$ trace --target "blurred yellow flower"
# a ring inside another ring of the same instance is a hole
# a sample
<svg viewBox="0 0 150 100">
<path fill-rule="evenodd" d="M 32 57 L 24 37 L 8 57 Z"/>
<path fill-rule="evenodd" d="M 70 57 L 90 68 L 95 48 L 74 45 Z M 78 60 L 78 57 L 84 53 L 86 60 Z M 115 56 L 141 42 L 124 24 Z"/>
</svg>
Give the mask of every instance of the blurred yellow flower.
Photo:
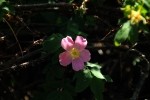
<svg viewBox="0 0 150 100">
<path fill-rule="evenodd" d="M 141 21 L 143 21 L 143 24 L 146 24 L 147 23 L 145 18 L 141 15 L 140 11 L 138 11 L 132 10 L 130 15 L 128 15 L 128 18 L 131 19 L 131 23 L 133 24 L 137 24 Z"/>
</svg>

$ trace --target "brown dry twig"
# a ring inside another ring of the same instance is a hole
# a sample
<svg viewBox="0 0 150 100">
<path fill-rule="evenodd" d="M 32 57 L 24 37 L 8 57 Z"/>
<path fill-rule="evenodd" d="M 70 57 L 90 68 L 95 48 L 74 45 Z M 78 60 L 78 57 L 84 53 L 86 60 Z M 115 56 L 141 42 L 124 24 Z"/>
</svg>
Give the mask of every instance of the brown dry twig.
<svg viewBox="0 0 150 100">
<path fill-rule="evenodd" d="M 0 65 L 0 72 L 3 72 L 7 70 L 13 69 L 16 67 L 13 67 L 21 64 L 27 61 L 29 61 L 29 59 L 30 59 L 37 55 L 41 53 L 42 49 L 37 49 L 39 50 L 36 50 L 23 56 L 19 57 L 15 59 L 12 59 L 8 61 L 3 64 Z"/>
</svg>

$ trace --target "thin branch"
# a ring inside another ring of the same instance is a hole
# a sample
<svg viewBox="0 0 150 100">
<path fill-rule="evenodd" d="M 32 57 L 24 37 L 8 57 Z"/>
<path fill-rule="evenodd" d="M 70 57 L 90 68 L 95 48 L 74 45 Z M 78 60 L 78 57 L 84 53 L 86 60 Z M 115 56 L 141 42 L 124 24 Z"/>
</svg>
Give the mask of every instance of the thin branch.
<svg viewBox="0 0 150 100">
<path fill-rule="evenodd" d="M 7 24 L 12 32 L 14 36 L 19 48 L 22 55 L 23 57 L 23 51 L 19 42 L 15 33 L 13 29 L 9 23 L 4 17 L 3 19 Z"/>
<path fill-rule="evenodd" d="M 143 53 L 142 53 L 139 51 L 135 49 L 131 49 L 130 51 L 136 52 L 140 57 L 142 59 L 145 61 L 146 61 L 147 65 L 144 71 L 144 67 L 141 68 L 142 70 L 140 78 L 140 80 L 137 85 L 134 92 L 132 98 L 131 96 L 130 100 L 137 100 L 141 89 L 145 81 L 145 80 L 148 76 L 150 68 L 150 63 Z"/>
<path fill-rule="evenodd" d="M 136 86 L 135 90 L 132 97 L 131 96 L 130 100 L 137 100 L 142 87 L 145 81 L 145 80 L 148 76 L 150 68 L 150 62 L 149 61 L 143 53 L 135 49 L 132 49 L 138 44 L 136 43 L 130 48 L 125 46 L 117 47 L 116 47 L 113 45 L 107 46 L 109 45 L 104 45 L 104 43 L 100 42 L 101 43 L 94 44 L 89 47 L 89 48 L 93 49 L 91 48 L 99 50 L 100 49 L 101 49 L 105 47 L 106 48 L 110 48 L 117 49 L 123 51 L 133 52 L 137 53 L 139 57 L 145 61 L 147 65 L 146 67 L 141 67 L 141 73 L 139 81 Z"/>
<path fill-rule="evenodd" d="M 106 49 L 114 49 L 122 51 L 126 51 L 130 49 L 129 48 L 127 45 L 124 45 L 117 47 L 110 43 L 109 42 L 111 41 L 102 40 L 96 41 L 92 40 L 94 41 L 89 41 L 88 47 L 86 48 L 93 50 Z"/>
<path fill-rule="evenodd" d="M 55 7 L 71 7 L 75 5 L 76 4 L 62 3 L 43 3 L 41 4 L 28 4 L 20 5 L 16 5 L 13 7 L 20 9 L 26 9 L 37 8 L 41 7 L 42 8 Z"/>
<path fill-rule="evenodd" d="M 26 55 L 19 57 L 15 59 L 12 59 L 6 62 L 3 63 L 5 64 L 1 64 L 0 67 L 0 72 L 5 72 L 3 71 L 10 70 L 16 68 L 17 68 L 23 65 L 27 65 L 35 63 L 46 59 L 51 55 L 49 54 L 48 54 L 44 56 L 38 58 L 34 60 L 32 58 L 34 58 L 36 56 L 41 54 L 42 50 L 42 48 L 39 49 L 34 51 L 30 53 L 27 53 Z M 111 48 L 121 50 L 123 51 L 128 49 L 125 47 L 116 47 L 112 45 L 104 45 L 104 43 L 99 44 L 93 43 L 91 44 L 89 44 L 91 45 L 86 48 L 93 50 L 97 50 L 106 48 L 110 48 L 111 50 Z M 30 60 L 32 59 L 32 61 Z"/>
<path fill-rule="evenodd" d="M 8 61 L 1 65 L 0 66 L 1 70 L 0 68 L 0 72 L 3 72 L 10 69 L 13 69 L 15 65 L 16 67 L 17 63 L 19 65 L 21 63 L 26 62 L 24 61 L 28 60 L 41 53 L 42 49 L 37 49 L 39 50 L 36 50 L 23 56 L 16 59 L 12 59 Z"/>
<path fill-rule="evenodd" d="M 28 4 L 18 5 L 14 5 L 15 10 L 18 11 L 16 10 L 23 11 L 28 11 L 32 12 L 33 10 L 33 12 L 40 11 L 45 11 L 43 12 L 48 11 L 65 11 L 65 10 L 69 11 L 73 11 L 81 5 L 77 4 L 71 3 L 73 4 L 67 3 L 63 3 L 63 2 L 61 3 L 49 3 L 33 4 Z M 96 7 L 93 9 L 89 9 L 88 7 L 87 12 L 86 14 L 90 14 L 94 15 L 92 14 L 96 15 L 94 14 L 107 15 L 111 15 L 109 14 L 113 12 L 113 16 L 118 18 L 118 16 L 119 18 L 121 13 L 122 15 L 120 8 L 114 8 L 106 6 L 101 6 L 97 8 Z"/>
<path fill-rule="evenodd" d="M 49 10 L 47 9 L 53 10 L 51 9 L 56 10 L 60 8 L 62 9 L 63 8 L 67 10 L 72 9 L 73 9 L 73 7 L 77 5 L 73 4 L 65 3 L 51 3 L 53 4 L 48 3 L 45 3 L 41 4 L 30 4 L 18 5 L 14 5 L 14 8 L 17 10 L 27 10 L 31 11 L 44 9 L 47 10 L 45 9 Z"/>
</svg>

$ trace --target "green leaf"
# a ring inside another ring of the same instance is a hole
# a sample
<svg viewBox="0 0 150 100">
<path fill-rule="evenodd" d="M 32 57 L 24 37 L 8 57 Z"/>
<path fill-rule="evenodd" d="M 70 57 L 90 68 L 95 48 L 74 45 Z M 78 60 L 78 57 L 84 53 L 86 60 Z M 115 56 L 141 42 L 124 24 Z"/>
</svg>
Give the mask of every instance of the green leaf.
<svg viewBox="0 0 150 100">
<path fill-rule="evenodd" d="M 87 34 L 83 32 L 79 29 L 79 27 L 78 23 L 74 22 L 75 21 L 70 21 L 69 23 L 68 21 L 67 28 L 67 33 L 71 35 L 72 37 L 74 33 L 75 36 L 80 35 L 87 36 Z"/>
<path fill-rule="evenodd" d="M 49 94 L 48 95 L 46 99 L 47 100 L 53 100 L 51 99 L 56 100 L 60 100 L 59 97 L 60 99 L 59 94 L 59 92 L 58 91 L 54 91 Z"/>
<path fill-rule="evenodd" d="M 87 65 L 85 66 L 88 66 L 92 68 L 94 67 L 97 68 L 101 68 L 100 64 L 99 66 L 98 63 L 93 63 L 87 62 Z"/>
<path fill-rule="evenodd" d="M 122 44 L 117 42 L 118 41 L 114 41 L 114 45 L 116 46 L 120 46 Z"/>
<path fill-rule="evenodd" d="M 139 23 L 139 27 L 138 28 L 143 31 L 143 34 L 149 34 L 150 29 L 149 28 L 148 26 L 142 23 Z"/>
<path fill-rule="evenodd" d="M 91 67 L 91 72 L 93 75 L 94 76 L 100 79 L 105 79 L 105 78 L 101 72 L 100 70 L 101 66 L 100 65 L 87 62 L 87 66 Z"/>
<path fill-rule="evenodd" d="M 115 36 L 114 41 L 119 44 L 127 39 L 131 30 L 132 27 L 131 26 L 130 21 L 126 21 L 128 22 L 124 23 L 122 27 L 120 28 L 122 29 L 119 29 Z"/>
<path fill-rule="evenodd" d="M 95 23 L 96 21 L 94 17 L 92 16 L 86 16 L 86 23 L 91 26 L 93 26 L 97 23 Z"/>
<path fill-rule="evenodd" d="M 92 68 L 91 71 L 92 74 L 96 77 L 100 79 L 105 79 L 104 75 L 102 74 L 99 68 Z"/>
<path fill-rule="evenodd" d="M 54 71 L 55 71 L 54 76 L 57 78 L 63 78 L 64 74 L 64 72 L 63 68 L 57 65 L 52 65 L 55 66 L 51 69 Z M 51 67 L 50 65 L 49 67 Z"/>
<path fill-rule="evenodd" d="M 70 95 L 75 96 L 76 95 L 75 86 L 71 84 L 72 80 L 68 79 L 66 79 L 64 83 L 64 88 L 68 90 L 66 91 L 69 91 Z"/>
<path fill-rule="evenodd" d="M 108 82 L 112 82 L 112 79 L 107 75 L 103 75 L 101 72 L 101 66 L 96 63 L 93 63 L 87 62 L 87 65 L 86 66 L 90 67 L 90 70 L 93 76 L 100 79 L 104 79 Z"/>
<path fill-rule="evenodd" d="M 48 81 L 48 78 L 44 84 L 42 84 L 44 91 L 48 92 L 49 91 L 53 91 L 58 89 L 59 88 L 63 87 L 62 80 L 56 80 L 54 77 L 53 80 L 50 76 Z"/>
<path fill-rule="evenodd" d="M 7 2 L 3 2 L 1 5 L 1 10 L 2 10 L 6 13 L 8 13 L 15 14 L 15 10 L 13 6 Z"/>
<path fill-rule="evenodd" d="M 150 0 L 142 0 L 146 6 L 150 8 Z"/>
<path fill-rule="evenodd" d="M 131 27 L 129 34 L 128 39 L 131 43 L 135 43 L 137 40 L 139 35 L 138 31 L 138 27 L 135 25 L 133 26 L 132 24 Z"/>
<path fill-rule="evenodd" d="M 102 94 L 104 90 L 104 81 L 98 78 L 94 77 L 92 80 L 90 87 L 93 94 L 94 94 L 95 100 L 103 100 L 103 94 Z"/>
<path fill-rule="evenodd" d="M 75 90 L 78 92 L 81 92 L 87 88 L 90 84 L 92 77 L 91 73 L 89 69 L 85 69 L 85 70 L 79 72 L 75 74 L 76 82 Z"/>
<path fill-rule="evenodd" d="M 58 100 L 73 100 L 73 99 L 69 91 L 62 91 L 61 97 L 62 98 Z"/>
<path fill-rule="evenodd" d="M 5 14 L 12 13 L 10 14 L 15 14 L 15 12 L 14 7 L 7 2 L 4 1 L 6 0 L 1 0 L 0 3 L 0 21 L 2 21 Z"/>
<path fill-rule="evenodd" d="M 44 51 L 46 51 L 48 53 L 54 53 L 55 52 L 60 48 L 61 40 L 63 37 L 61 34 L 52 34 L 48 39 L 44 41 L 43 46 Z"/>
<path fill-rule="evenodd" d="M 104 75 L 106 81 L 109 82 L 113 82 L 113 81 L 109 75 Z"/>
<path fill-rule="evenodd" d="M 0 6 L 3 2 L 7 2 L 4 0 L 0 0 Z"/>
<path fill-rule="evenodd" d="M 146 15 L 148 12 L 148 10 L 142 6 L 140 6 L 140 10 L 141 8 L 140 12 L 143 16 L 147 16 Z"/>
</svg>

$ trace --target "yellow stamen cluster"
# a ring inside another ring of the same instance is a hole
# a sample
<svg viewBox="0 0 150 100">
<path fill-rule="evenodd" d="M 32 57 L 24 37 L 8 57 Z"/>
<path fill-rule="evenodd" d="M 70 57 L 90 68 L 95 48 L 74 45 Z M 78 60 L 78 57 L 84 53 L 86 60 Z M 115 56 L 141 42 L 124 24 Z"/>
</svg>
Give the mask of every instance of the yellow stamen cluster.
<svg viewBox="0 0 150 100">
<path fill-rule="evenodd" d="M 74 48 L 73 47 L 70 51 L 70 56 L 71 54 L 72 59 L 75 59 L 79 57 L 80 55 L 80 53 L 78 49 Z"/>
<path fill-rule="evenodd" d="M 141 15 L 139 11 L 136 11 L 132 10 L 130 15 L 127 17 L 131 19 L 131 23 L 133 24 L 137 24 L 141 21 L 143 21 L 144 24 L 146 24 L 146 22 L 145 18 Z"/>
</svg>

